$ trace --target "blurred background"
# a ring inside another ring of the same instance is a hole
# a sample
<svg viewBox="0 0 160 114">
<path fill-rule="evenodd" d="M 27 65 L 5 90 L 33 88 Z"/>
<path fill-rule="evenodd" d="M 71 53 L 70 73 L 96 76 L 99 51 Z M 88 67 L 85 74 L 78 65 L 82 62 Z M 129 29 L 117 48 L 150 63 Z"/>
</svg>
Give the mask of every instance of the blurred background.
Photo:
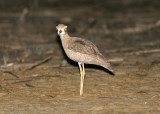
<svg viewBox="0 0 160 114">
<path fill-rule="evenodd" d="M 0 114 L 8 114 L 12 113 L 17 114 L 35 114 L 72 113 L 84 114 L 95 113 L 111 114 L 132 113 L 136 114 L 138 113 L 147 114 L 151 113 L 160 114 L 160 40 L 160 0 L 0 0 Z M 84 95 L 79 98 L 79 86 L 80 76 L 77 63 L 67 60 L 61 45 L 61 42 L 57 34 L 56 27 L 60 23 L 68 25 L 68 32 L 70 36 L 82 37 L 91 41 L 95 44 L 110 63 L 115 72 L 115 76 L 111 76 L 108 72 L 103 71 L 103 68 L 96 66 L 91 66 L 85 65 L 86 73 L 84 85 Z"/>
<path fill-rule="evenodd" d="M 160 27 L 160 14 L 160 1 L 158 0 L 119 0 L 54 0 L 1 0 L 0 3 L 0 63 L 1 65 L 9 63 L 33 62 L 35 60 L 39 60 L 49 55 L 52 55 L 58 58 L 63 57 L 63 51 L 59 42 L 56 31 L 55 26 L 60 23 L 68 25 L 68 31 L 70 35 L 75 36 L 83 37 L 88 39 L 95 43 L 100 49 L 100 51 L 106 54 L 115 50 L 120 49 L 128 51 L 135 50 L 151 48 L 159 48 L 160 46 L 159 33 Z"/>
</svg>

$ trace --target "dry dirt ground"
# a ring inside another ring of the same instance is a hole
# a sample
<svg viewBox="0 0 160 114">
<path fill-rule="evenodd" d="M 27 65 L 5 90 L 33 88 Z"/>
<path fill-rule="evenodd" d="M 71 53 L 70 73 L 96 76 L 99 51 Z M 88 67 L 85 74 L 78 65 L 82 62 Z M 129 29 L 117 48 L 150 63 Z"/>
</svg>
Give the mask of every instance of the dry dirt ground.
<svg viewBox="0 0 160 114">
<path fill-rule="evenodd" d="M 132 113 L 137 114 L 160 114 L 160 29 L 160 18 L 159 13 L 160 9 L 159 2 L 155 0 L 151 2 L 143 0 L 140 2 L 113 2 L 87 5 L 90 3 L 74 6 L 62 6 L 56 2 L 60 6 L 48 7 L 41 7 L 37 5 L 28 8 L 22 7 L 18 9 L 11 7 L 5 11 L 5 7 L 1 7 L 0 16 L 0 114 L 55 114 L 74 113 L 83 114 L 91 113 L 95 114 L 100 113 L 105 114 L 109 113 L 116 114 Z M 89 65 L 85 65 L 86 69 L 86 73 L 84 85 L 84 92 L 83 96 L 79 96 L 80 75 L 77 63 L 70 60 L 66 57 L 61 46 L 61 43 L 57 35 L 55 26 L 60 23 L 64 23 L 68 25 L 68 31 L 71 36 L 78 36 L 83 37 L 93 42 L 99 49 L 107 59 L 111 61 L 112 66 L 115 71 L 115 76 L 111 75 L 101 67 Z M 42 61 L 47 58 L 48 57 L 47 61 Z"/>
</svg>

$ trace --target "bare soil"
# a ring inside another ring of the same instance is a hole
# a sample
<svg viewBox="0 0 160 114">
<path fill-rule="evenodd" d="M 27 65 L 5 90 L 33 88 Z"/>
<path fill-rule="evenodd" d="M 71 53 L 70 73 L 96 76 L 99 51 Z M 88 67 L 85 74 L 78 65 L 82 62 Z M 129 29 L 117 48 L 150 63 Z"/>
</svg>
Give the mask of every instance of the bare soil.
<svg viewBox="0 0 160 114">
<path fill-rule="evenodd" d="M 61 5 L 61 2 L 56 0 L 53 2 L 46 0 L 46 2 L 36 0 L 32 5 L 30 2 L 15 2 L 15 8 L 9 1 L 1 2 L 0 19 L 0 114 L 59 114 L 63 113 L 76 114 L 98 113 L 107 114 L 105 113 L 118 114 L 130 113 L 139 114 L 160 114 L 160 28 L 160 18 L 159 14 L 160 8 L 160 3 L 158 0 L 152 1 L 142 0 L 141 2 L 135 1 L 126 2 L 128 0 L 118 1 L 114 0 L 100 3 L 97 1 L 90 2 L 80 1 L 74 2 L 70 0 Z M 110 74 L 103 68 L 93 65 L 85 65 L 86 71 L 84 86 L 84 92 L 83 96 L 79 96 L 80 76 L 77 63 L 72 61 L 67 58 L 61 46 L 61 42 L 56 32 L 55 26 L 60 23 L 68 24 L 68 31 L 71 36 L 77 36 L 85 38 L 93 42 L 110 62 L 115 72 L 114 76 Z M 6 10 L 6 5 L 11 6 Z M 50 58 L 45 61 L 42 61 L 48 57 Z"/>
</svg>

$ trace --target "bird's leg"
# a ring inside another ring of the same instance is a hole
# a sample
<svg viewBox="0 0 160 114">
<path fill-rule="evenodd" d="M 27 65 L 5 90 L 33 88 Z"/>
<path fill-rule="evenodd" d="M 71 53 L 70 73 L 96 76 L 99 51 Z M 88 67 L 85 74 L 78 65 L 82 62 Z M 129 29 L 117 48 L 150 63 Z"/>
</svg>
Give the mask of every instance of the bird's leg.
<svg viewBox="0 0 160 114">
<path fill-rule="evenodd" d="M 80 71 L 81 78 L 80 85 L 80 95 L 84 94 L 83 93 L 83 73 L 81 65 L 82 64 L 78 62 L 79 67 Z"/>
<path fill-rule="evenodd" d="M 84 64 L 82 64 L 83 72 L 83 84 L 84 82 L 85 71 Z"/>
<path fill-rule="evenodd" d="M 81 86 L 82 90 L 82 94 L 83 94 L 83 90 L 84 80 L 85 73 L 84 62 L 82 65 L 82 76 L 81 81 L 82 79 L 81 84 L 82 82 Z"/>
</svg>

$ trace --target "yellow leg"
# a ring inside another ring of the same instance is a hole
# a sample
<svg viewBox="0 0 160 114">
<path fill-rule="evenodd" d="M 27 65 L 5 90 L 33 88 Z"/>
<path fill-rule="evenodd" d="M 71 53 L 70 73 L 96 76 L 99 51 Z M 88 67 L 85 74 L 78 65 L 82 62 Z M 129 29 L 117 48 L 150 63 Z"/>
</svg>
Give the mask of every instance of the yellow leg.
<svg viewBox="0 0 160 114">
<path fill-rule="evenodd" d="M 85 71 L 84 64 L 82 64 L 82 76 L 81 81 L 82 79 L 81 84 L 82 82 L 81 86 L 82 90 L 82 94 L 81 95 L 83 94 L 83 89 L 84 81 Z"/>
<path fill-rule="evenodd" d="M 84 64 L 82 64 L 83 72 L 83 84 L 84 82 L 85 71 Z"/>
<path fill-rule="evenodd" d="M 84 94 L 83 93 L 83 73 L 81 65 L 81 63 L 78 63 L 80 71 L 81 78 L 80 85 L 80 95 Z"/>
</svg>

